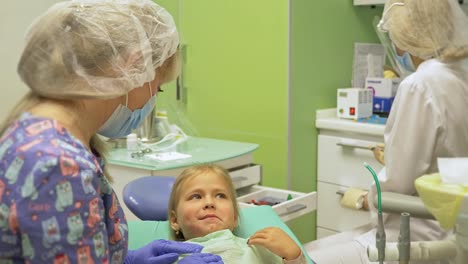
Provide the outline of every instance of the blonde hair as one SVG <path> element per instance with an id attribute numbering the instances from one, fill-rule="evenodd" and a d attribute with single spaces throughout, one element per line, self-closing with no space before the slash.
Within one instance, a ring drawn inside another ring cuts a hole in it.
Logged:
<path id="1" fill-rule="evenodd" d="M 177 178 L 173 186 L 168 205 L 168 219 L 171 220 L 171 212 L 176 211 L 180 200 L 180 194 L 183 186 L 186 181 L 193 178 L 198 175 L 210 172 L 215 174 L 223 178 L 228 187 L 228 189 L 232 198 L 232 203 L 234 211 L 234 217 L 237 219 L 239 216 L 239 210 L 236 198 L 236 192 L 235 188 L 228 171 L 222 167 L 218 165 L 212 164 L 201 164 L 203 165 L 198 165 L 185 169 Z M 186 241 L 182 233 L 183 232 L 177 232 L 169 227 L 172 239 L 180 241 Z"/>
<path id="2" fill-rule="evenodd" d="M 411 54 L 424 60 L 432 58 L 438 58 L 444 61 L 458 60 L 468 57 L 468 36 L 466 32 L 468 25 L 468 20 L 456 1 L 452 0 L 391 0 L 386 3 L 386 9 L 388 9 L 388 29 L 390 37 L 397 47 L 403 50 L 407 51 Z M 394 3 L 404 3 L 404 5 L 390 8 Z"/>

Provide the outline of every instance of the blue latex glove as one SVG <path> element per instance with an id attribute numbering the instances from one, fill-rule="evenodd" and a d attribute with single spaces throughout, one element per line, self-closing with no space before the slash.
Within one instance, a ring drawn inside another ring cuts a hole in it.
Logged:
<path id="1" fill-rule="evenodd" d="M 183 258 L 183 259 L 179 261 L 179 264 L 222 264 L 224 263 L 221 258 L 220 256 L 215 255 L 207 253 L 196 253 L 187 256 Z"/>
<path id="2" fill-rule="evenodd" d="M 179 254 L 194 253 L 198 253 L 202 250 L 203 246 L 195 244 L 189 243 L 165 240 L 155 240 L 141 248 L 134 250 L 129 250 L 126 257 L 125 256 L 124 264 L 171 264 L 178 260 Z M 191 263 L 190 261 L 185 264 Z M 199 263 L 205 263 L 204 261 Z M 199 262 L 194 262 L 196 264 Z"/>

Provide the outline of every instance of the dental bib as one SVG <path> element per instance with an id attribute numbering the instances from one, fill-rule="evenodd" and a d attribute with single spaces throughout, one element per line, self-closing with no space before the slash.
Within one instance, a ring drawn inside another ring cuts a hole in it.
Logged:
<path id="1" fill-rule="evenodd" d="M 195 238 L 187 241 L 188 242 L 199 244 L 204 247 L 202 251 L 204 253 L 212 253 L 221 256 L 225 264 L 235 264 L 258 263 L 281 264 L 283 263 L 282 258 L 274 254 L 265 248 L 260 246 L 251 246 L 247 245 L 247 239 L 235 236 L 230 230 L 226 229 L 224 230 L 220 230 L 199 238 Z"/>

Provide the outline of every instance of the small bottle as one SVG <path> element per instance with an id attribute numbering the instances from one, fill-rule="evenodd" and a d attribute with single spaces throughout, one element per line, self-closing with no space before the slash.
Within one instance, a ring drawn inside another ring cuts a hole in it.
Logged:
<path id="1" fill-rule="evenodd" d="M 138 142 L 137 135 L 134 133 L 132 133 L 127 136 L 126 141 L 127 151 L 132 152 L 137 151 L 138 149 Z"/>

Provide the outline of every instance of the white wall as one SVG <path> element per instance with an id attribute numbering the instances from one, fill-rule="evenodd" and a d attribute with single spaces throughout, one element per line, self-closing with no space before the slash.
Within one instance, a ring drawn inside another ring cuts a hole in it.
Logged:
<path id="1" fill-rule="evenodd" d="M 0 104 L 0 120 L 3 120 L 8 112 L 16 102 L 27 90 L 26 85 L 21 82 L 16 72 L 16 68 L 21 52 L 24 43 L 23 38 L 28 27 L 37 16 L 45 11 L 50 6 L 54 3 L 59 2 L 58 0 L 9 0 L 3 1 L 0 10 L 0 83 L 1 87 Z"/>

